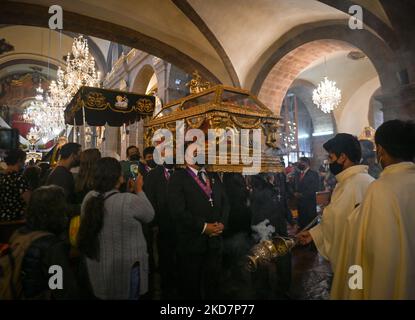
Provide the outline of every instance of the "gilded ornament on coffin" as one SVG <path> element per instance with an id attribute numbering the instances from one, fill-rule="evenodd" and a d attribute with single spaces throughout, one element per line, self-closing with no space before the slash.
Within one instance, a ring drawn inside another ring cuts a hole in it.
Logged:
<path id="1" fill-rule="evenodd" d="M 243 129 L 254 129 L 258 128 L 261 123 L 261 118 L 256 118 L 252 119 L 234 116 L 231 116 L 231 120 L 239 127 Z"/>
<path id="2" fill-rule="evenodd" d="M 202 78 L 197 70 L 193 72 L 193 77 L 191 81 L 187 83 L 186 84 L 187 87 L 189 87 L 190 93 L 193 94 L 202 92 L 210 88 L 211 86 L 210 82 L 206 81 L 204 82 L 203 83 Z"/>
<path id="3" fill-rule="evenodd" d="M 201 116 L 199 116 L 186 119 L 186 123 L 190 128 L 195 129 L 200 127 L 203 123 L 205 119 L 205 116 L 203 115 Z"/>

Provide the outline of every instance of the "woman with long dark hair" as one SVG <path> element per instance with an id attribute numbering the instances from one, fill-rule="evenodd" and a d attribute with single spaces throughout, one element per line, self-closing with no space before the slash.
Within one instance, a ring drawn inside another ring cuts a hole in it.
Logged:
<path id="1" fill-rule="evenodd" d="M 101 159 L 97 162 L 92 191 L 87 194 L 82 204 L 81 211 L 81 220 L 78 238 L 78 248 L 86 257 L 86 264 L 92 288 L 95 296 L 101 299 L 136 299 L 148 291 L 148 259 L 147 246 L 142 229 L 142 223 L 148 223 L 154 218 L 154 209 L 142 190 L 142 177 L 138 177 L 132 187 L 132 193 L 120 193 L 119 188 L 124 181 L 120 164 L 116 159 L 107 157 Z"/>
<path id="2" fill-rule="evenodd" d="M 82 203 L 83 199 L 87 193 L 93 189 L 93 184 L 96 165 L 97 161 L 101 158 L 101 152 L 97 149 L 88 149 L 81 152 L 80 157 L 80 164 L 79 171 L 75 179 L 75 185 L 76 203 Z"/>

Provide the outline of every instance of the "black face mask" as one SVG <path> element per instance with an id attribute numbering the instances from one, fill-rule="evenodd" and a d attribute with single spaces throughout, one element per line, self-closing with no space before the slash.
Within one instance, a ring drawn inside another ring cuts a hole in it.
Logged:
<path id="1" fill-rule="evenodd" d="M 298 167 L 298 169 L 302 171 L 306 169 L 306 166 L 302 164 L 299 164 Z"/>
<path id="2" fill-rule="evenodd" d="M 337 175 L 343 171 L 343 164 L 339 164 L 336 160 L 335 162 L 329 164 L 329 168 L 332 174 L 336 176 Z"/>
<path id="3" fill-rule="evenodd" d="M 130 156 L 130 161 L 139 161 L 140 159 L 140 155 L 138 154 L 134 154 Z"/>
<path id="4" fill-rule="evenodd" d="M 168 170 L 170 170 L 174 168 L 174 163 L 169 164 L 165 163 L 162 165 Z"/>
<path id="5" fill-rule="evenodd" d="M 78 160 L 74 160 L 71 165 L 73 169 L 74 168 L 81 166 L 80 165 L 80 159 L 76 159 Z"/>
<path id="6" fill-rule="evenodd" d="M 151 168 L 155 168 L 157 165 L 156 163 L 153 159 L 151 160 L 146 161 L 147 165 Z"/>

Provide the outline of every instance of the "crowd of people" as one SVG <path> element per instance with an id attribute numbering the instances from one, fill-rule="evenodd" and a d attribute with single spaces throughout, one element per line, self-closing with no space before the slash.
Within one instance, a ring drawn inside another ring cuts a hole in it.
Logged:
<path id="1" fill-rule="evenodd" d="M 316 171 L 312 170 L 310 159 L 303 157 L 295 164 L 289 163 L 284 172 L 246 176 L 236 173 L 207 172 L 203 165 L 190 161 L 192 149 L 187 147 L 184 167 L 166 163 L 158 166 L 153 159 L 154 147 L 145 148 L 142 155 L 136 146 L 128 147 L 126 162 L 102 156 L 97 149 L 82 150 L 78 143 L 67 143 L 60 148 L 58 164 L 52 168 L 43 163 L 25 165 L 26 155 L 22 150 L 10 150 L 5 159 L 7 167 L 0 175 L 0 219 L 1 223 L 18 222 L 22 225 L 1 249 L 1 256 L 15 249 L 19 245 L 24 246 L 14 258 L 20 260 L 8 293 L 10 297 L 29 299 L 207 299 L 227 298 L 289 299 L 291 275 L 291 254 L 265 264 L 254 274 L 247 274 L 243 269 L 244 257 L 258 240 L 253 235 L 253 226 L 266 222 L 272 229 L 270 236 L 288 236 L 289 227 L 297 231 L 296 240 L 303 245 L 314 243 L 319 253 L 329 261 L 335 274 L 332 294 L 333 298 L 356 297 L 344 287 L 348 263 L 357 260 L 364 265 L 367 278 L 376 277 L 384 285 L 372 281 L 361 298 L 384 297 L 415 298 L 414 291 L 408 284 L 415 279 L 415 247 L 409 231 L 415 227 L 413 190 L 415 186 L 415 131 L 413 123 L 395 120 L 383 124 L 376 133 L 376 150 L 380 165 L 385 169 L 377 181 L 369 175 L 367 165 L 362 163 L 362 148 L 355 136 L 340 133 L 323 145 L 329 159 Z M 324 210 L 321 222 L 316 225 L 317 209 L 316 194 L 319 190 L 332 193 L 330 204 Z M 65 285 L 60 290 L 52 290 L 49 285 L 51 265 L 61 266 Z M 402 271 L 398 280 L 380 279 L 380 272 L 384 270 Z M 77 218 L 80 224 L 75 231 L 75 241 L 71 241 L 73 223 Z M 349 248 L 349 243 L 356 243 L 357 253 Z"/>

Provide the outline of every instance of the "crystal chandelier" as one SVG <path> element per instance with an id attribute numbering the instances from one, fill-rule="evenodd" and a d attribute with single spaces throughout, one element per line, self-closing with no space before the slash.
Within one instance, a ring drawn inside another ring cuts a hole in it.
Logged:
<path id="1" fill-rule="evenodd" d="M 335 109 L 339 105 L 341 101 L 341 91 L 336 86 L 336 82 L 328 80 L 328 78 L 324 76 L 324 80 L 320 82 L 317 88 L 313 92 L 313 103 L 325 113 L 329 113 Z"/>
<path id="2" fill-rule="evenodd" d="M 99 87 L 99 72 L 96 72 L 94 58 L 90 55 L 87 40 L 80 36 L 75 38 L 72 47 L 72 52 L 67 54 L 66 59 L 66 67 L 64 71 L 59 67 L 57 73 L 57 81 L 51 81 L 48 92 L 45 102 L 43 95 L 43 90 L 40 85 L 36 90 L 36 95 L 35 99 L 26 110 L 24 116 L 26 120 L 32 122 L 35 126 L 31 132 L 32 136 L 40 137 L 43 143 L 55 138 L 65 130 L 64 113 L 64 109 L 81 86 L 86 86 Z"/>
<path id="3" fill-rule="evenodd" d="M 33 123 L 34 125 L 26 136 L 32 140 L 37 140 L 41 139 L 43 143 L 45 143 L 60 134 L 65 128 L 63 108 L 51 106 L 44 101 L 43 90 L 40 84 L 36 91 L 35 100 L 30 103 L 23 116 L 25 120 Z"/>
<path id="4" fill-rule="evenodd" d="M 83 86 L 99 87 L 99 72 L 96 72 L 95 67 L 95 62 L 93 57 L 89 52 L 88 41 L 82 35 L 74 39 L 72 46 L 72 52 L 67 54 L 66 59 L 66 69 L 62 70 L 59 66 L 57 73 L 57 80 L 51 82 L 49 89 L 48 103 L 52 106 L 64 108 L 70 101 L 82 85 Z"/>

